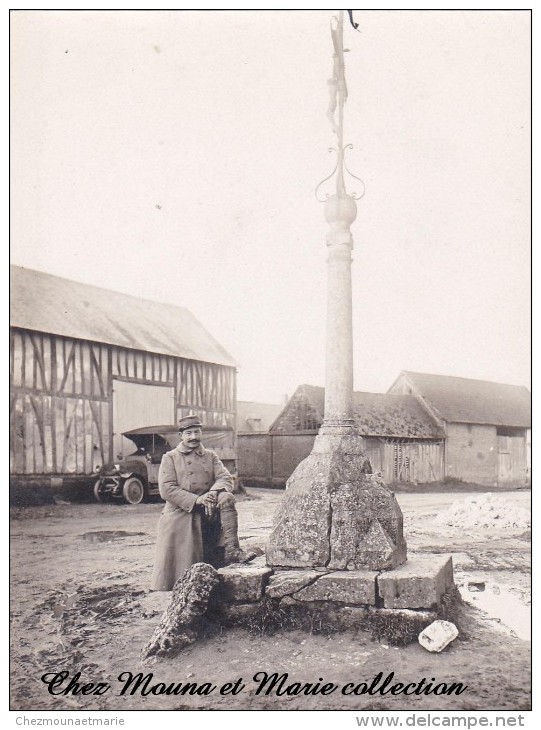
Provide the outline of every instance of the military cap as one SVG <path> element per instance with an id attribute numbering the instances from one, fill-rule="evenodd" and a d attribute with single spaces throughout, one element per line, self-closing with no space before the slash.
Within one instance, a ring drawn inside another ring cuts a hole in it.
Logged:
<path id="1" fill-rule="evenodd" d="M 179 432 L 183 431 L 189 428 L 202 428 L 203 425 L 201 419 L 197 416 L 193 415 L 189 415 L 184 417 L 179 420 Z"/>

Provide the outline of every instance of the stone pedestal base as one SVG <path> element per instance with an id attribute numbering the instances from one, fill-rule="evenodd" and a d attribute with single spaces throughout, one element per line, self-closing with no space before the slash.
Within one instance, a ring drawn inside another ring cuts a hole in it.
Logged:
<path id="1" fill-rule="evenodd" d="M 400 508 L 393 494 L 378 476 L 371 474 L 371 467 L 362 447 L 362 439 L 350 430 L 344 434 L 320 433 L 317 437 L 311 454 L 300 463 L 288 481 L 284 497 L 275 517 L 275 525 L 267 545 L 267 564 L 274 567 L 319 568 L 342 570 L 389 570 L 406 562 L 406 543 L 403 536 L 403 520 Z"/>
<path id="2" fill-rule="evenodd" d="M 443 555 L 428 555 L 424 556 L 416 556 L 405 564 L 392 571 L 378 575 L 376 580 L 378 593 L 383 606 L 392 609 L 417 609 L 433 607 L 439 605 L 443 594 L 454 585 L 452 557 Z"/>
<path id="3" fill-rule="evenodd" d="M 265 558 L 261 556 L 248 564 L 220 568 L 217 572 L 219 578 L 218 597 L 222 603 L 256 602 L 264 598 L 279 600 L 288 597 L 300 603 L 313 602 L 392 609 L 410 609 L 437 610 L 445 593 L 454 586 L 452 556 L 438 554 L 414 555 L 405 565 L 389 571 L 369 571 L 295 570 L 272 568 L 265 564 Z"/>
<path id="4" fill-rule="evenodd" d="M 259 558 L 250 566 L 233 566 L 218 570 L 219 582 L 213 601 L 212 618 L 226 625 L 259 627 L 263 630 L 278 631 L 289 628 L 312 630 L 319 627 L 323 630 L 340 631 L 351 629 L 369 630 L 375 638 L 399 645 L 416 640 L 420 632 L 437 618 L 445 618 L 450 603 L 461 601 L 453 581 L 452 556 L 429 555 L 421 557 L 415 556 L 405 565 L 389 571 L 327 571 L 270 569 L 264 562 L 264 558 Z"/>

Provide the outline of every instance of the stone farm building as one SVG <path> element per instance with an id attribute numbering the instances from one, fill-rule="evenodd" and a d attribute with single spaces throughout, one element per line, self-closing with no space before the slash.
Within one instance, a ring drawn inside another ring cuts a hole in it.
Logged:
<path id="1" fill-rule="evenodd" d="M 455 479 L 487 486 L 526 485 L 531 484 L 530 459 L 531 399 L 528 388 L 453 377 L 415 373 L 403 371 L 387 393 L 354 392 L 354 416 L 374 471 L 381 471 L 386 483 L 405 482 L 423 483 Z M 245 484 L 262 484 L 283 486 L 299 462 L 309 454 L 324 415 L 324 388 L 301 384 L 267 433 L 244 434 L 238 437 L 239 461 L 239 474 Z"/>
<path id="2" fill-rule="evenodd" d="M 59 486 L 64 482 L 88 480 L 100 465 L 113 461 L 127 448 L 133 450 L 133 444 L 122 437 L 121 432 L 146 425 L 173 424 L 181 417 L 191 412 L 201 416 L 205 424 L 223 427 L 231 433 L 230 445 L 220 454 L 222 458 L 233 458 L 236 409 L 236 363 L 186 308 L 146 300 L 12 265 L 11 270 L 10 384 L 10 471 L 14 485 Z"/>
<path id="3" fill-rule="evenodd" d="M 386 482 L 415 480 L 421 482 L 441 480 L 443 472 L 443 430 L 415 396 L 354 392 L 354 416 L 374 471 L 381 471 Z M 239 474 L 245 484 L 262 484 L 283 486 L 299 462 L 310 453 L 315 437 L 323 419 L 324 407 L 324 387 L 300 385 L 272 425 L 268 434 L 243 435 L 238 437 L 239 459 Z"/>
<path id="4" fill-rule="evenodd" d="M 504 486 L 508 484 L 531 484 L 531 393 L 526 387 L 455 377 L 403 371 L 387 392 L 391 394 L 409 394 L 415 396 L 433 416 L 445 435 L 445 447 L 444 460 L 446 478 L 452 477 L 489 486 Z"/>

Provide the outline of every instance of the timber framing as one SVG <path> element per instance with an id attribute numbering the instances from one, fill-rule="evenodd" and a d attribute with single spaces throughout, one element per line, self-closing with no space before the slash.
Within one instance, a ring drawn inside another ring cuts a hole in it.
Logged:
<path id="1" fill-rule="evenodd" d="M 157 353 L 132 350 L 128 348 L 13 327 L 10 333 L 10 473 L 15 477 L 34 477 L 38 475 L 91 477 L 97 468 L 112 459 L 113 388 L 115 380 L 174 386 L 177 417 L 193 412 L 203 417 L 208 425 L 235 427 L 236 367 L 198 361 Z"/>

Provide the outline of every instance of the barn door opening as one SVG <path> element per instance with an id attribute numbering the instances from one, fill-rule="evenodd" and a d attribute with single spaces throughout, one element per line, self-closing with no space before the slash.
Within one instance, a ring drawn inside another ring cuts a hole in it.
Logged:
<path id="1" fill-rule="evenodd" d="M 411 482 L 410 463 L 410 457 L 406 449 L 402 443 L 395 443 L 393 446 L 393 481 Z"/>
<path id="2" fill-rule="evenodd" d="M 526 446 L 524 437 L 508 436 L 498 434 L 498 484 L 525 483 L 527 478 L 527 461 Z"/>
<path id="3" fill-rule="evenodd" d="M 113 455 L 115 459 L 121 454 L 125 456 L 135 450 L 134 443 L 123 437 L 122 433 L 129 430 L 146 426 L 175 424 L 175 389 L 169 386 L 144 384 L 114 379 L 113 384 Z"/>

